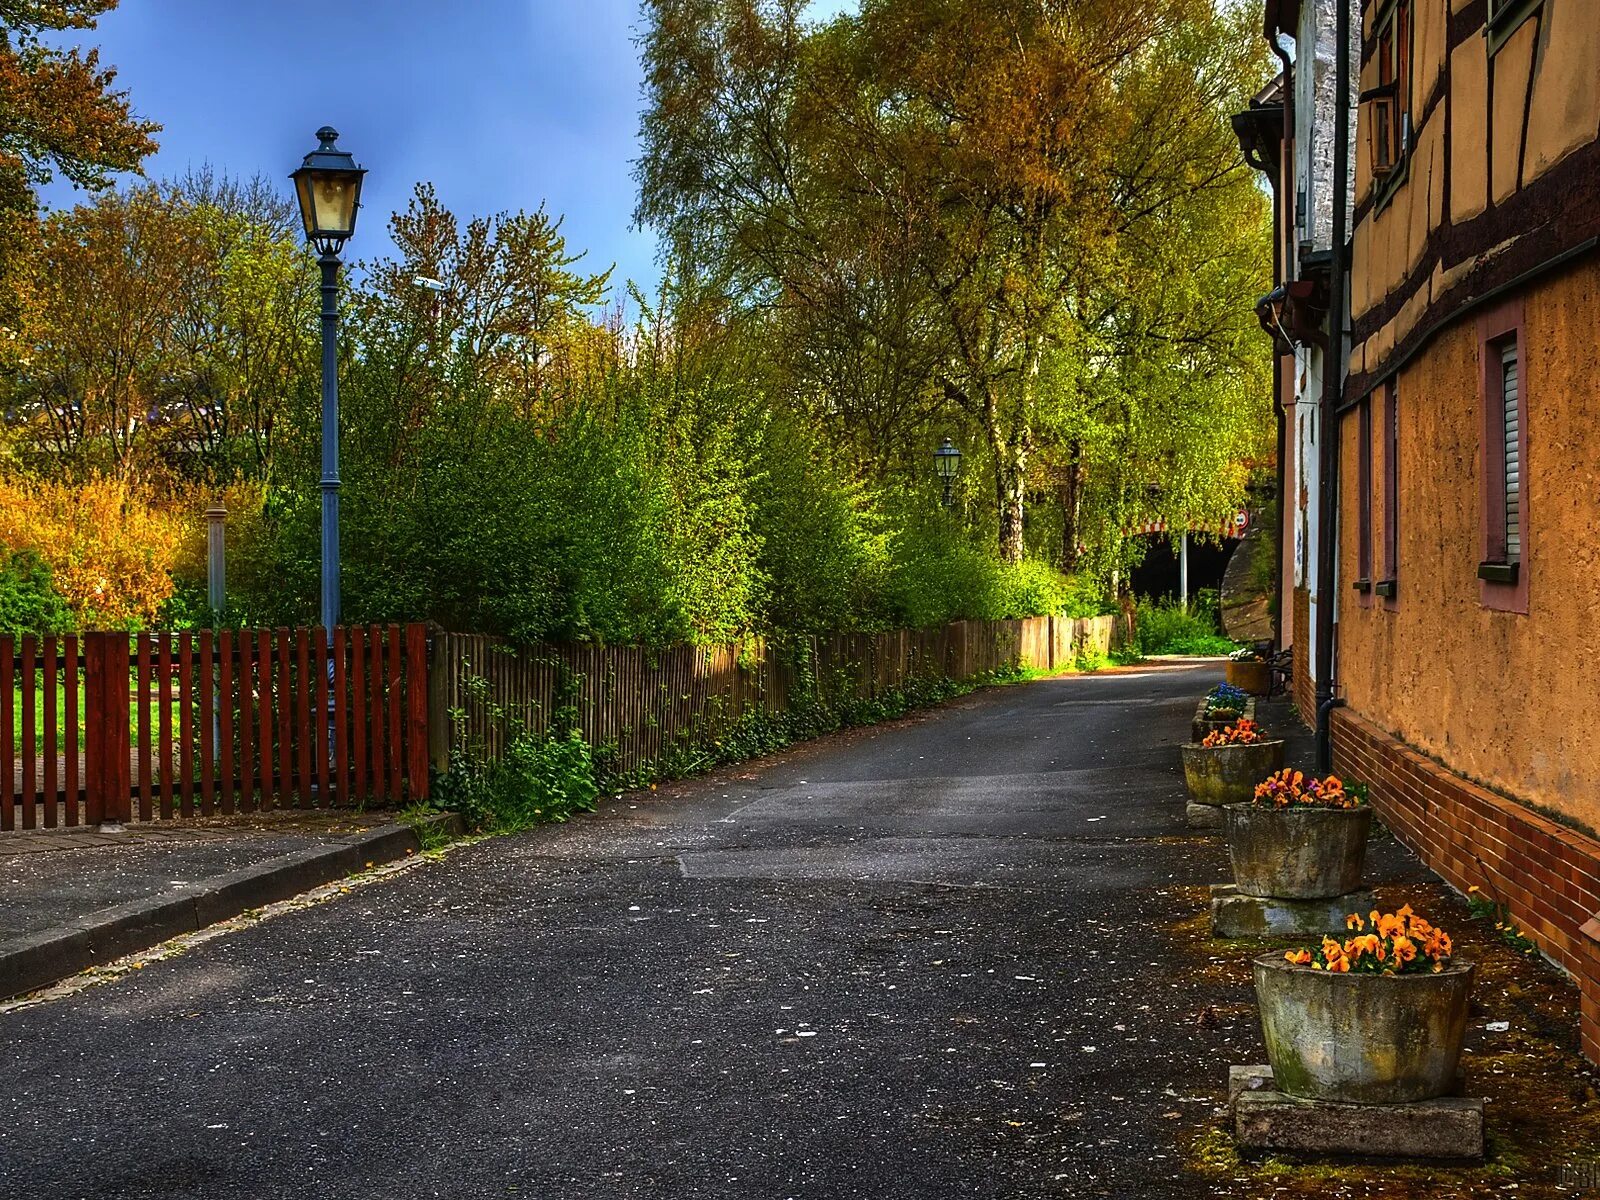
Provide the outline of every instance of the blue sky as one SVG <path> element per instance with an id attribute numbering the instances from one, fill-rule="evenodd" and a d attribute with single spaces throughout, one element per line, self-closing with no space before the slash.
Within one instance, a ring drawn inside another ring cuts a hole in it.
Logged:
<path id="1" fill-rule="evenodd" d="M 419 179 L 433 180 L 444 203 L 461 215 L 547 206 L 565 217 L 569 249 L 587 249 L 589 270 L 617 263 L 617 278 L 633 277 L 651 291 L 657 279 L 652 235 L 630 229 L 641 77 L 633 38 L 639 15 L 636 0 L 166 0 L 125 0 L 82 40 L 97 45 L 140 114 L 164 124 L 160 152 L 145 164 L 150 176 L 172 175 L 206 162 L 233 176 L 266 174 L 288 189 L 286 176 L 315 144 L 314 130 L 328 123 L 341 130 L 341 143 L 368 169 L 362 217 L 350 257 L 373 257 L 390 249 L 384 224 Z M 48 204 L 72 203 L 71 187 L 51 186 L 44 195 Z M 817 0 L 817 16 L 843 8 L 849 0 Z"/>

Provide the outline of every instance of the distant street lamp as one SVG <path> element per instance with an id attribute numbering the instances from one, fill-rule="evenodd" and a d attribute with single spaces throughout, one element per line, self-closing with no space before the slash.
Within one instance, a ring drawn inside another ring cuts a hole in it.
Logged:
<path id="1" fill-rule="evenodd" d="M 318 130 L 319 148 L 306 155 L 300 168 L 292 174 L 308 241 L 318 250 L 321 270 L 322 408 L 322 529 L 321 618 L 324 628 L 332 629 L 340 620 L 339 507 L 337 350 L 337 302 L 339 251 L 354 231 L 364 170 L 358 167 L 350 154 L 336 148 L 337 130 L 327 126 Z"/>
<path id="2" fill-rule="evenodd" d="M 947 436 L 934 453 L 936 472 L 942 484 L 944 505 L 948 507 L 952 501 L 952 488 L 960 466 L 961 452 Z"/>

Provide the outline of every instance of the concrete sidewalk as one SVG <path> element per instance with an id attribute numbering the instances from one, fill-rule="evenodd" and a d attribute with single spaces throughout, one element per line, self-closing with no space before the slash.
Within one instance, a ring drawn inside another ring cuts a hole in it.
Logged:
<path id="1" fill-rule="evenodd" d="M 0 998 L 20 994 L 90 966 L 305 890 L 370 865 L 414 853 L 421 844 L 414 829 L 393 823 L 393 813 L 277 811 L 161 825 L 137 824 L 117 830 L 86 828 L 21 831 L 0 836 Z"/>

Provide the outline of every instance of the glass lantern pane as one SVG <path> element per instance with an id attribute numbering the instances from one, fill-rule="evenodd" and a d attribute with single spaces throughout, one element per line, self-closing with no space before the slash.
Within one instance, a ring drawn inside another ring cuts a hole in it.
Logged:
<path id="1" fill-rule="evenodd" d="M 317 224 L 321 232 L 338 236 L 348 235 L 352 231 L 354 219 L 355 186 L 352 180 L 347 177 L 320 175 L 314 178 L 312 185 L 315 193 Z"/>
<path id="2" fill-rule="evenodd" d="M 308 238 L 313 236 L 315 228 L 315 213 L 313 192 L 308 179 L 303 173 L 297 173 L 294 177 L 305 232 Z"/>

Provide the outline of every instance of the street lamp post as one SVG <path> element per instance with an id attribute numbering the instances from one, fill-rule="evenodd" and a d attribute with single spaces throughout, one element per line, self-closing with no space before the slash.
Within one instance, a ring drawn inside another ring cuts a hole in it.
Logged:
<path id="1" fill-rule="evenodd" d="M 934 453 L 936 472 L 942 484 L 944 506 L 949 507 L 952 501 L 953 485 L 959 468 L 961 452 L 947 436 Z"/>
<path id="2" fill-rule="evenodd" d="M 337 305 L 339 250 L 353 233 L 364 171 L 356 165 L 351 155 L 336 148 L 337 130 L 326 126 L 318 130 L 319 148 L 306 155 L 300 168 L 292 173 L 307 239 L 318 250 L 321 273 L 322 405 L 322 449 L 321 622 L 331 630 L 340 620 L 337 338 Z"/>

